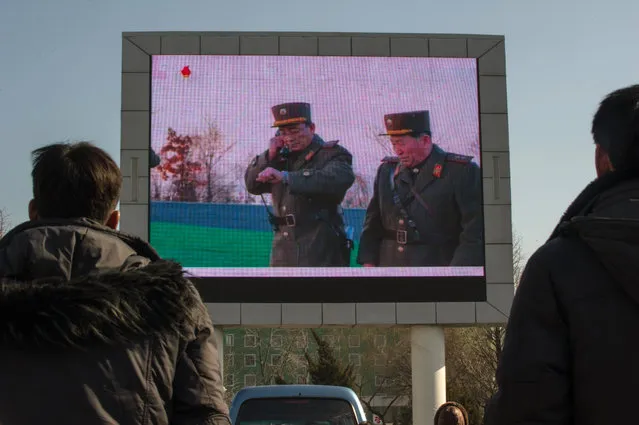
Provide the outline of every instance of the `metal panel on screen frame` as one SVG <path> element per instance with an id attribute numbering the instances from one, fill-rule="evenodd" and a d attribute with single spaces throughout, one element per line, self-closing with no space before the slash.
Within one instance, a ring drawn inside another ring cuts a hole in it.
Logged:
<path id="1" fill-rule="evenodd" d="M 249 55 L 455 57 L 478 58 L 478 70 L 480 127 L 484 200 L 486 293 L 486 302 L 441 302 L 423 303 L 395 302 L 367 303 L 209 303 L 209 309 L 215 324 L 229 326 L 303 326 L 407 325 L 434 324 L 447 325 L 502 324 L 507 320 L 514 293 L 513 279 L 509 150 L 504 36 L 487 35 L 322 33 L 177 32 L 130 32 L 122 35 L 121 166 L 124 180 L 120 207 L 122 216 L 120 229 L 148 240 L 149 228 L 149 168 L 151 56 L 160 54 L 181 55 Z"/>

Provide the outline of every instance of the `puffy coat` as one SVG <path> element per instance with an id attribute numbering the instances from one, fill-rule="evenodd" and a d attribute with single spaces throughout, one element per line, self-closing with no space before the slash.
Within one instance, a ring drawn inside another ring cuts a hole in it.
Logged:
<path id="1" fill-rule="evenodd" d="M 162 260 L 148 244 L 137 238 L 114 231 L 86 219 L 30 222 L 17 227 L 0 240 L 0 403 L 0 425 L 68 425 L 73 424 L 164 425 L 229 424 L 228 409 L 224 401 L 218 353 L 214 344 L 213 328 L 206 309 L 193 285 L 184 276 L 180 265 Z"/>
<path id="2" fill-rule="evenodd" d="M 631 412 L 639 395 L 639 340 L 637 334 L 639 320 L 639 179 L 622 180 L 613 174 L 592 183 L 574 202 L 549 241 L 532 256 L 525 268 L 511 311 L 504 347 L 497 374 L 498 392 L 487 406 L 485 425 L 557 425 L 561 424 L 600 425 L 635 423 Z"/>

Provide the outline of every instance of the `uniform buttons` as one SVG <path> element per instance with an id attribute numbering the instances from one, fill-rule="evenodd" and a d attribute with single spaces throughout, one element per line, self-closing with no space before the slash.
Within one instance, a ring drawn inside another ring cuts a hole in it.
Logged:
<path id="1" fill-rule="evenodd" d="M 404 225 L 404 220 L 403 219 L 399 219 L 399 223 L 400 225 Z"/>
<path id="2" fill-rule="evenodd" d="M 289 233 L 287 232 L 283 232 L 283 236 L 286 237 L 290 236 L 289 235 Z"/>
<path id="3" fill-rule="evenodd" d="M 397 248 L 398 252 L 404 252 L 404 247 L 402 246 L 400 246 Z"/>

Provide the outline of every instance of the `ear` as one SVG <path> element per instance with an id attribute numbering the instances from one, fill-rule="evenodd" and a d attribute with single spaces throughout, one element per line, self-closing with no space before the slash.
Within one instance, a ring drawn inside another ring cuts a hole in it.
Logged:
<path id="1" fill-rule="evenodd" d="M 35 203 L 35 200 L 31 199 L 28 205 L 28 210 L 29 218 L 31 221 L 35 221 L 39 219 L 38 214 Z"/>
<path id="2" fill-rule="evenodd" d="M 597 144 L 595 151 L 595 165 L 597 176 L 598 178 L 609 172 L 614 171 L 614 168 L 611 162 L 608 154 L 601 146 Z"/>
<path id="3" fill-rule="evenodd" d="M 423 134 L 421 138 L 423 143 L 427 146 L 431 144 L 432 142 L 431 136 L 427 134 Z"/>
<path id="4" fill-rule="evenodd" d="M 309 125 L 309 129 L 312 134 L 316 133 L 315 132 L 315 128 L 316 129 L 315 123 L 310 123 Z"/>
<path id="5" fill-rule="evenodd" d="M 118 210 L 114 210 L 110 215 L 105 224 L 108 227 L 114 230 L 117 230 L 120 220 L 120 213 Z"/>

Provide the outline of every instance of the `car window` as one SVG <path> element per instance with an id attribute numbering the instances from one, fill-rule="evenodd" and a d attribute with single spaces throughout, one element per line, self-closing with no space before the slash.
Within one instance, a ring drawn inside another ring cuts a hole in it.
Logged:
<path id="1" fill-rule="evenodd" d="M 347 401 L 339 399 L 315 398 L 257 398 L 245 401 L 240 407 L 235 425 L 358 425 L 352 405 Z"/>

